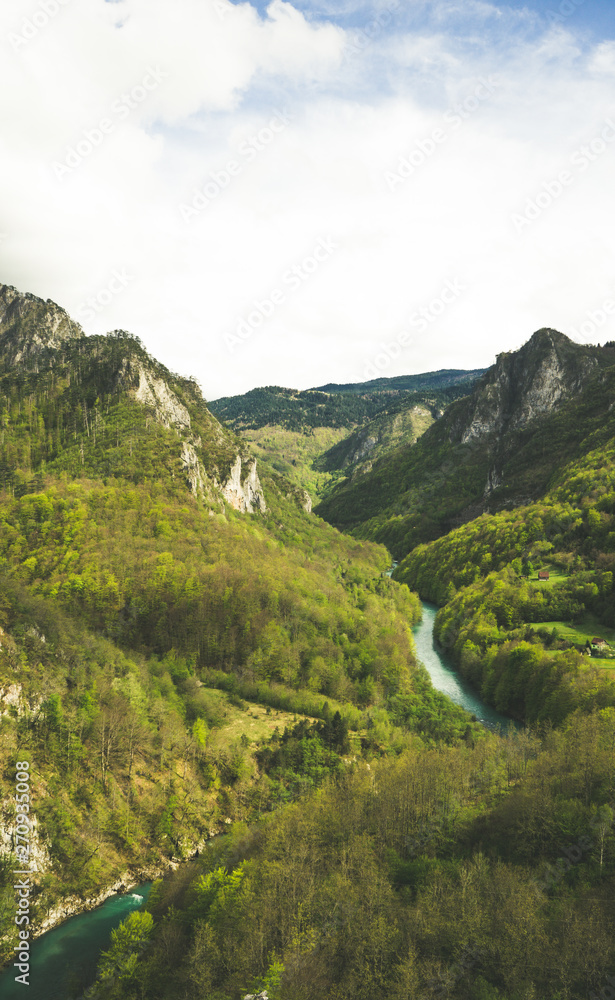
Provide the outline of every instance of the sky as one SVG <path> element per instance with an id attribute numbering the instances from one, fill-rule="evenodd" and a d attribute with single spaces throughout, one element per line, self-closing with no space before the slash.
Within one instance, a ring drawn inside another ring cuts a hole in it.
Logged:
<path id="1" fill-rule="evenodd" d="M 487 367 L 499 352 L 516 349 L 541 327 L 554 327 L 580 343 L 615 341 L 615 14 L 611 0 L 510 0 L 303 0 L 244 3 L 216 0 L 2 0 L 0 19 L 0 281 L 59 303 L 92 335 L 121 328 L 139 336 L 149 351 L 173 371 L 197 378 L 209 400 L 272 384 L 301 388 L 448 368 Z"/>

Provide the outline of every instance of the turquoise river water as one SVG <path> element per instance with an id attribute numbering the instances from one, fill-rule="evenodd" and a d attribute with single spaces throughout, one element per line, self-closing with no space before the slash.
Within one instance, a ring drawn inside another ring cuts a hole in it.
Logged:
<path id="1" fill-rule="evenodd" d="M 415 627 L 413 631 L 418 659 L 424 664 L 436 689 L 444 693 L 454 702 L 460 705 L 475 716 L 478 721 L 488 728 L 506 730 L 511 724 L 511 719 L 500 714 L 485 703 L 471 686 L 465 682 L 446 655 L 435 646 L 433 633 L 435 619 L 438 609 L 436 605 L 422 601 L 423 615 L 421 623 Z"/>
<path id="2" fill-rule="evenodd" d="M 76 916 L 40 937 L 31 948 L 30 985 L 24 992 L 24 987 L 13 980 L 18 973 L 10 968 L 0 975 L 0 1000 L 7 1000 L 27 996 L 29 1000 L 74 1000 L 93 980 L 100 951 L 107 949 L 111 931 L 133 910 L 141 906 L 149 891 L 150 884 L 137 887 L 127 894 L 111 897 L 96 910 Z M 491 729 L 507 728 L 511 721 L 487 705 L 469 685 L 465 683 L 446 656 L 434 644 L 433 630 L 437 606 L 423 601 L 423 621 L 413 629 L 418 658 L 424 663 L 435 687 L 474 715 L 479 722 Z"/>
<path id="3" fill-rule="evenodd" d="M 11 966 L 0 975 L 0 1000 L 12 1000 L 26 997 L 30 1000 L 74 1000 L 93 982 L 100 953 L 108 947 L 111 931 L 134 910 L 139 908 L 147 897 L 151 885 L 147 883 L 136 887 L 126 894 L 112 896 L 96 909 L 73 917 L 43 935 L 35 941 L 31 949 L 29 987 L 15 981 L 14 977 L 20 973 Z"/>

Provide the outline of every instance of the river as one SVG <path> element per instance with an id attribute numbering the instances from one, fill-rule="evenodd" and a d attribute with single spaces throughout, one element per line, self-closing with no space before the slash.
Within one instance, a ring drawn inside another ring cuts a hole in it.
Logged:
<path id="1" fill-rule="evenodd" d="M 111 897 L 101 906 L 95 910 L 73 917 L 40 937 L 33 945 L 31 953 L 30 986 L 27 992 L 28 1000 L 71 1000 L 93 981 L 100 952 L 108 946 L 110 933 L 131 911 L 140 907 L 150 888 L 150 883 L 137 887 L 125 895 Z M 413 630 L 418 658 L 425 666 L 435 687 L 472 714 L 487 728 L 505 730 L 512 721 L 489 707 L 461 677 L 445 654 L 435 647 L 433 633 L 438 606 L 422 601 L 423 619 Z M 10 968 L 0 975 L 0 1000 L 11 1000 L 24 995 L 22 986 L 14 982 L 14 972 Z"/>
<path id="2" fill-rule="evenodd" d="M 502 715 L 485 703 L 476 692 L 461 676 L 455 669 L 449 658 L 435 646 L 433 633 L 435 620 L 438 609 L 436 605 L 422 601 L 423 619 L 413 630 L 418 659 L 424 664 L 436 689 L 444 693 L 454 702 L 473 714 L 479 722 L 489 729 L 506 730 L 512 724 L 519 725 L 509 718 Z"/>
<path id="3" fill-rule="evenodd" d="M 80 995 L 94 980 L 100 953 L 108 947 L 111 931 L 134 910 L 139 908 L 147 897 L 152 883 L 147 883 L 136 887 L 126 894 L 112 896 L 96 909 L 70 918 L 57 927 L 44 934 L 33 943 L 31 950 L 30 973 L 30 985 L 24 989 L 24 984 L 16 983 L 14 977 L 20 973 L 11 967 L 0 974 L 0 1000 L 12 1000 L 26 996 L 30 1000 L 70 1000 Z"/>

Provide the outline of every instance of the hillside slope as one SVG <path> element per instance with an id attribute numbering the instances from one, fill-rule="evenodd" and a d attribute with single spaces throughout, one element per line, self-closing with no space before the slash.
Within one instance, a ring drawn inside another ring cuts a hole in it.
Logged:
<path id="1" fill-rule="evenodd" d="M 402 443 L 413 443 L 453 400 L 467 394 L 482 372 L 446 371 L 378 380 L 372 383 L 327 386 L 322 390 L 300 391 L 275 387 L 255 389 L 243 396 L 223 398 L 209 404 L 216 415 L 242 437 L 261 460 L 308 491 L 316 500 L 324 497 L 341 477 L 367 470 L 372 462 Z"/>
<path id="2" fill-rule="evenodd" d="M 318 507 L 318 513 L 330 522 L 361 537 L 372 538 L 388 545 L 397 557 L 402 557 L 418 543 L 435 538 L 487 511 L 520 504 L 542 496 L 555 475 L 571 457 L 583 455 L 588 437 L 608 419 L 612 396 L 612 367 L 615 363 L 615 345 L 600 347 L 579 346 L 554 330 L 539 330 L 519 351 L 501 355 L 468 396 L 455 401 L 414 447 L 402 447 L 381 459 L 365 477 L 341 483 Z"/>
<path id="3" fill-rule="evenodd" d="M 121 331 L 102 337 L 86 337 L 58 307 L 4 286 L 0 294 L 6 305 L 0 329 L 0 741 L 1 752 L 0 799 L 4 832 L 0 852 L 0 913 L 9 914 L 14 905 L 11 870 L 16 864 L 14 761 L 28 761 L 32 773 L 33 855 L 38 874 L 32 917 L 36 929 L 121 883 L 163 871 L 171 858 L 185 858 L 228 823 L 257 817 L 345 768 L 352 757 L 378 755 L 418 734 L 455 740 L 473 728 L 467 715 L 434 692 L 414 653 L 410 627 L 420 613 L 416 596 L 383 576 L 391 559 L 382 547 L 348 538 L 304 511 L 303 491 L 270 470 L 259 470 L 246 444 L 211 414 L 195 382 L 172 374 L 152 358 L 137 339 Z M 16 927 L 3 920 L 1 954 L 9 953 Z M 297 712 L 307 717 L 299 732 Z"/>

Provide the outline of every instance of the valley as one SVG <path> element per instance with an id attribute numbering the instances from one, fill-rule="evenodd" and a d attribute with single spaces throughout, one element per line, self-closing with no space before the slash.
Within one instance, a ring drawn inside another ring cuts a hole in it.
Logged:
<path id="1" fill-rule="evenodd" d="M 16 835 L 15 763 L 27 764 L 31 780 L 30 859 L 33 885 L 28 935 L 89 905 L 116 884 L 154 880 L 147 903 L 116 927 L 85 995 L 92 1000 L 230 1000 L 266 989 L 269 1000 L 425 1000 L 437 994 L 463 1000 L 584 1000 L 614 968 L 615 676 L 606 653 L 615 635 L 615 345 L 579 346 L 554 330 L 542 330 L 486 370 L 451 370 L 301 391 L 271 386 L 206 403 L 196 382 L 168 370 L 125 330 L 88 338 L 59 305 L 0 285 L 0 799 L 3 815 L 0 866 L 1 954 L 7 962 L 17 942 L 13 870 L 25 860 Z"/>

